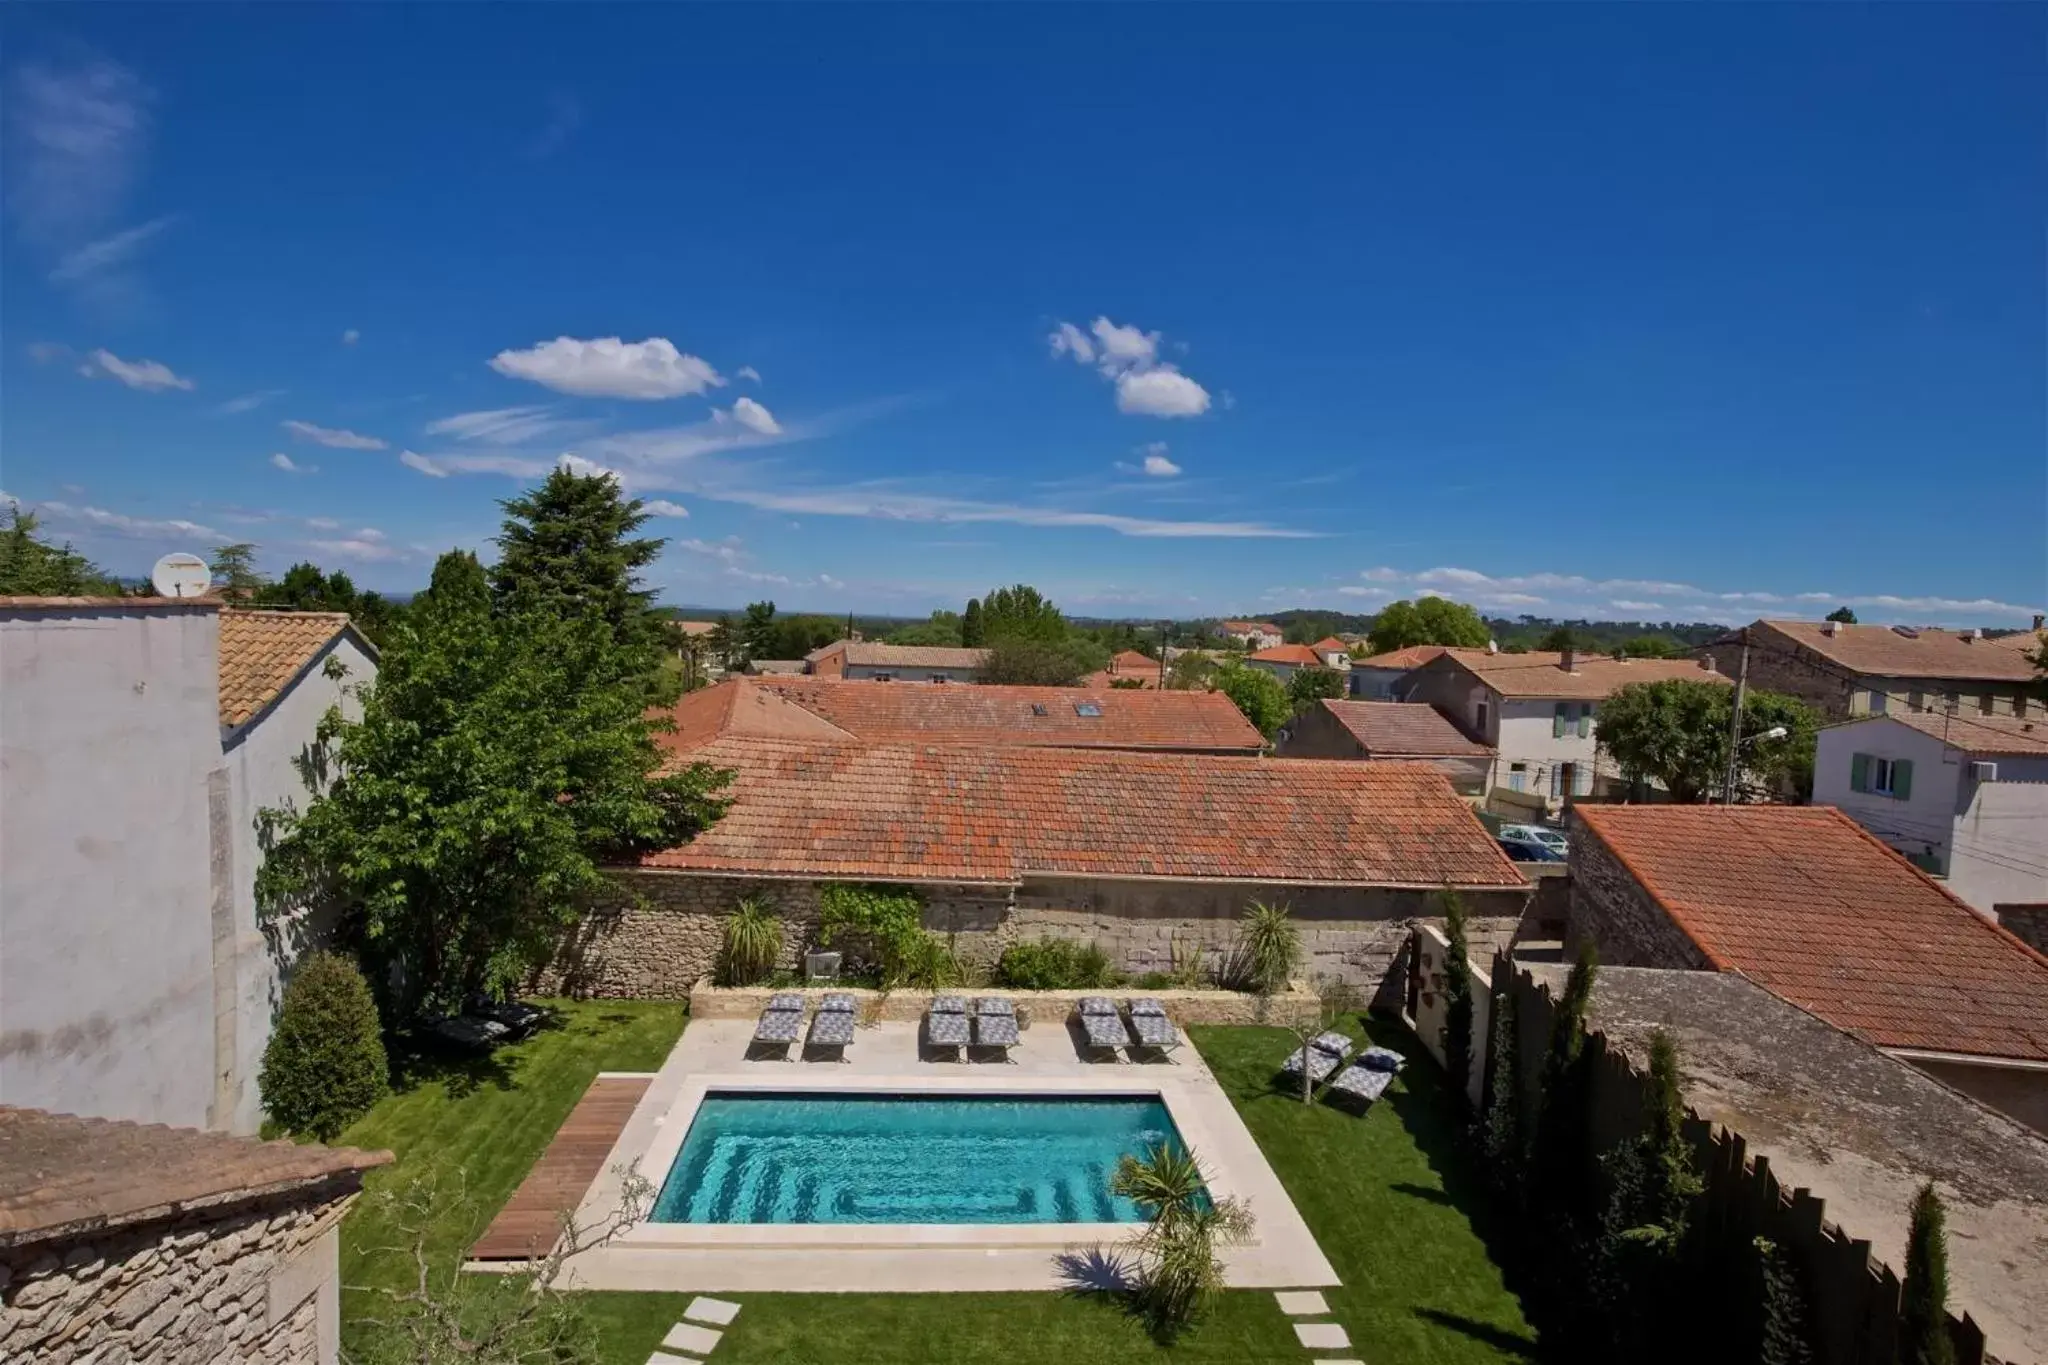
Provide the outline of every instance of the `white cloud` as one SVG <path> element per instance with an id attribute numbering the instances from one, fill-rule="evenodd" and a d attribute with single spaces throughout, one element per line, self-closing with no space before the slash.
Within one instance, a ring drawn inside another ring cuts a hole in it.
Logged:
<path id="1" fill-rule="evenodd" d="M 1094 367 L 1115 386 L 1118 410 L 1127 414 L 1169 418 L 1198 416 L 1210 409 L 1211 397 L 1207 390 L 1172 364 L 1159 360 L 1160 335 L 1129 324 L 1115 324 L 1105 316 L 1096 318 L 1087 334 L 1070 322 L 1061 321 L 1047 340 L 1052 354 Z"/>
<path id="2" fill-rule="evenodd" d="M 1121 472 L 1142 474 L 1150 477 L 1169 478 L 1177 476 L 1183 472 L 1180 466 L 1169 458 L 1167 442 L 1150 442 L 1141 449 L 1142 459 L 1136 466 L 1119 460 L 1114 467 Z"/>
<path id="3" fill-rule="evenodd" d="M 380 450 L 389 448 L 384 440 L 343 429 L 334 429 L 295 419 L 288 419 L 280 423 L 281 427 L 300 439 L 331 448 L 355 450 Z"/>
<path id="4" fill-rule="evenodd" d="M 558 457 L 557 465 L 579 476 L 608 478 L 623 486 L 625 481 L 624 476 L 617 470 L 595 461 L 590 460 L 574 453 L 565 453 Z"/>
<path id="5" fill-rule="evenodd" d="M 665 499 L 656 498 L 644 501 L 643 510 L 651 516 L 674 518 L 687 518 L 689 514 L 687 508 L 678 503 Z"/>
<path id="6" fill-rule="evenodd" d="M 1643 612 L 1644 611 L 1660 611 L 1664 609 L 1663 604 L 1653 601 L 1645 601 L 1625 599 L 1611 599 L 1607 604 L 1618 610 Z"/>
<path id="7" fill-rule="evenodd" d="M 844 581 L 821 571 L 817 576 L 818 585 L 835 590 L 846 588 L 846 584 Z"/>
<path id="8" fill-rule="evenodd" d="M 234 415 L 251 411 L 273 398 L 281 395 L 286 391 L 279 389 L 275 389 L 246 394 L 223 402 L 212 410 L 215 415 Z"/>
<path id="9" fill-rule="evenodd" d="M 696 356 L 681 353 L 664 337 L 629 344 L 616 337 L 581 340 L 564 336 L 523 351 L 505 350 L 488 362 L 500 374 L 537 383 L 554 390 L 575 395 L 650 400 L 698 394 L 726 382 L 709 363 Z"/>
<path id="10" fill-rule="evenodd" d="M 736 537 L 729 537 L 723 540 L 714 542 L 696 538 L 683 539 L 671 542 L 676 547 L 693 553 L 716 559 L 729 566 L 736 566 L 743 557 L 740 540 Z"/>
<path id="11" fill-rule="evenodd" d="M 760 434 L 772 436 L 781 434 L 782 429 L 766 407 L 748 397 L 742 396 L 735 401 L 731 410 L 732 419 L 747 428 Z"/>
<path id="12" fill-rule="evenodd" d="M 447 478 L 451 471 L 444 469 L 435 461 L 429 457 L 405 449 L 399 456 L 400 464 L 433 478 Z"/>
<path id="13" fill-rule="evenodd" d="M 121 211 L 138 172 L 149 138 L 151 92 L 131 70 L 110 61 L 97 60 L 64 67 L 32 62 L 15 68 L 8 83 L 10 163 L 8 206 L 26 238 L 46 248 L 74 250 L 104 229 Z"/>
<path id="14" fill-rule="evenodd" d="M 333 557 L 375 563 L 392 562 L 410 558 L 413 552 L 405 548 L 392 545 L 379 533 L 366 530 L 352 536 L 335 539 L 318 539 L 307 542 L 315 549 Z"/>
<path id="15" fill-rule="evenodd" d="M 55 284 L 76 283 L 108 270 L 117 269 L 131 262 L 149 241 L 174 221 L 175 215 L 166 215 L 110 236 L 87 243 L 63 254 L 48 279 Z"/>
<path id="16" fill-rule="evenodd" d="M 319 517 L 306 518 L 306 525 L 313 529 L 329 531 L 340 529 L 341 523 L 331 518 Z"/>
<path id="17" fill-rule="evenodd" d="M 549 405 L 533 405 L 460 413 L 431 422 L 423 429 L 429 434 L 450 436 L 463 441 L 487 440 L 509 444 L 520 444 L 587 428 L 587 424 L 562 419 L 553 415 L 556 410 Z"/>
<path id="18" fill-rule="evenodd" d="M 751 365 L 742 365 L 735 372 L 737 378 L 746 380 L 758 384 L 762 382 L 762 378 L 758 370 Z"/>
<path id="19" fill-rule="evenodd" d="M 340 338 L 341 342 L 344 346 L 354 346 L 359 342 L 361 333 L 358 329 L 350 328 L 343 331 Z"/>
<path id="20" fill-rule="evenodd" d="M 804 491 L 781 487 L 770 489 L 708 484 L 692 489 L 701 497 L 787 513 L 843 516 L 926 523 L 999 523 L 1043 527 L 1094 528 L 1139 538 L 1315 538 L 1316 533 L 1251 522 L 1165 520 L 1074 509 L 988 502 L 860 487 Z"/>
<path id="21" fill-rule="evenodd" d="M 80 367 L 81 373 L 89 377 L 104 373 L 129 387 L 148 392 L 159 392 L 172 389 L 189 391 L 196 387 L 193 380 L 176 374 L 167 366 L 155 360 L 124 361 L 103 348 L 91 352 L 86 363 Z"/>
<path id="22" fill-rule="evenodd" d="M 136 517 L 89 505 L 80 506 L 58 501 L 40 503 L 36 510 L 55 523 L 86 527 L 126 537 L 139 538 L 160 538 L 173 535 L 197 538 L 218 538 L 221 534 L 211 527 L 184 519 Z"/>
<path id="23" fill-rule="evenodd" d="M 284 472 L 292 474 L 313 474 L 318 472 L 317 466 L 295 462 L 287 453 L 279 452 L 271 455 L 269 461 L 272 466 Z"/>

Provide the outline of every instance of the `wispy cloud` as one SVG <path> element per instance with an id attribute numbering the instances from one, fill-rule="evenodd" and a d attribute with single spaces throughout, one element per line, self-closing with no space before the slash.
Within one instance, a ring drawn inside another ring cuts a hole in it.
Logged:
<path id="1" fill-rule="evenodd" d="M 108 376 L 131 388 L 147 392 L 160 392 L 173 389 L 188 391 L 196 388 L 193 380 L 175 373 L 166 365 L 158 361 L 145 359 L 129 362 L 102 348 L 92 351 L 78 369 L 87 377 Z"/>
<path id="2" fill-rule="evenodd" d="M 132 70 L 111 61 L 91 60 L 75 64 L 25 63 L 12 71 L 7 92 L 12 147 L 8 207 L 25 238 L 44 247 L 68 252 L 103 232 L 121 211 L 139 171 L 149 138 L 152 94 Z"/>
<path id="3" fill-rule="evenodd" d="M 395 544 L 382 532 L 374 528 L 364 527 L 342 537 L 310 540 L 307 544 L 315 550 L 339 558 L 371 563 L 395 562 L 418 557 L 418 552 L 410 547 Z"/>
<path id="4" fill-rule="evenodd" d="M 298 419 L 287 419 L 280 423 L 281 427 L 298 439 L 330 448 L 367 451 L 388 449 L 387 441 L 344 429 L 327 428 Z"/>
<path id="5" fill-rule="evenodd" d="M 1174 478 L 1183 472 L 1181 466 L 1169 458 L 1167 442 L 1151 442 L 1140 450 L 1141 460 L 1136 463 L 1118 461 L 1114 467 L 1120 472 L 1141 474 L 1152 478 Z"/>
<path id="6" fill-rule="evenodd" d="M 269 462 L 273 467 L 289 474 L 300 475 L 310 475 L 318 472 L 318 466 L 296 462 L 287 453 L 280 452 L 270 455 Z"/>
<path id="7" fill-rule="evenodd" d="M 556 391 L 581 396 L 655 400 L 698 394 L 727 382 L 706 360 L 679 351 L 667 338 L 657 337 L 629 344 L 618 337 L 583 340 L 562 336 L 524 350 L 505 350 L 489 361 L 491 368 L 504 375 L 533 382 Z"/>
<path id="8" fill-rule="evenodd" d="M 361 333 L 357 328 L 347 328 L 340 335 L 341 344 L 345 346 L 354 346 L 360 341 Z"/>
<path id="9" fill-rule="evenodd" d="M 730 410 L 730 419 L 760 435 L 771 436 L 781 435 L 783 429 L 766 407 L 749 397 L 738 397 Z"/>
<path id="10" fill-rule="evenodd" d="M 93 505 L 79 505 L 61 501 L 46 501 L 36 505 L 36 511 L 58 529 L 68 527 L 93 530 L 128 538 L 155 539 L 171 536 L 218 538 L 221 533 L 208 526 L 185 519 L 142 517 L 116 512 Z"/>
<path id="11" fill-rule="evenodd" d="M 109 271 L 127 266 L 138 256 L 146 244 L 175 221 L 176 215 L 166 215 L 137 226 L 85 244 L 65 253 L 49 275 L 52 284 L 74 284 Z"/>
<path id="12" fill-rule="evenodd" d="M 757 384 L 762 383 L 762 377 L 759 371 L 752 365 L 742 365 L 735 372 L 736 377 Z"/>
<path id="13" fill-rule="evenodd" d="M 242 395 L 228 400 L 216 406 L 212 411 L 216 415 L 227 416 L 249 412 L 276 397 L 283 395 L 286 391 L 282 389 L 271 389 Z"/>
<path id="14" fill-rule="evenodd" d="M 423 430 L 428 434 L 448 436 L 464 442 L 486 441 L 514 445 L 545 439 L 554 439 L 592 430 L 592 423 L 559 418 L 553 406 L 533 405 L 460 413 L 428 423 Z"/>
<path id="15" fill-rule="evenodd" d="M 1098 316 L 1086 332 L 1070 322 L 1061 321 L 1047 339 L 1051 354 L 1093 367 L 1114 385 L 1118 409 L 1124 413 L 1169 418 L 1198 416 L 1208 411 L 1212 403 L 1208 391 L 1173 364 L 1159 359 L 1160 334 Z"/>
<path id="16" fill-rule="evenodd" d="M 649 515 L 657 517 L 676 518 L 687 518 L 689 514 L 687 508 L 680 504 L 666 499 L 655 498 L 646 500 L 643 505 L 643 510 Z"/>

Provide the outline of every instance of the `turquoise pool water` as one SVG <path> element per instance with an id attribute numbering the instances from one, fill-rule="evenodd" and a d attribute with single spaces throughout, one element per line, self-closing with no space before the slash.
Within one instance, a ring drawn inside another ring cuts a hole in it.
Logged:
<path id="1" fill-rule="evenodd" d="M 1109 1193 L 1109 1180 L 1121 1156 L 1182 1139 L 1158 1097 L 979 1096 L 712 1093 L 704 1099 L 651 1213 L 656 1222 L 740 1224 L 928 1224 L 1137 1222 L 1135 1207 Z"/>

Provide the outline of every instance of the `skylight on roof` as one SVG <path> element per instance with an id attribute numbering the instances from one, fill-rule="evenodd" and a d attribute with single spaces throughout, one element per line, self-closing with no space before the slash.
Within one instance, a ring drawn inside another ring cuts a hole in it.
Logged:
<path id="1" fill-rule="evenodd" d="M 1102 713 L 1100 704 L 1093 701 L 1083 701 L 1075 703 L 1075 710 L 1078 715 L 1084 717 L 1100 717 Z"/>
<path id="2" fill-rule="evenodd" d="M 1041 717 L 1048 716 L 1049 712 L 1047 706 L 1041 703 L 1032 703 L 1031 710 L 1033 715 Z"/>

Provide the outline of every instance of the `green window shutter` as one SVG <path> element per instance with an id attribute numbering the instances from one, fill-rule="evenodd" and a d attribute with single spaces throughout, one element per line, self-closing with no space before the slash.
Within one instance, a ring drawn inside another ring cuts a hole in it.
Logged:
<path id="1" fill-rule="evenodd" d="M 1555 708 L 1553 722 L 1553 738 L 1561 738 L 1565 735 L 1568 716 L 1568 706 L 1563 703 L 1558 703 Z"/>
<path id="2" fill-rule="evenodd" d="M 1867 792 L 1869 788 L 1869 777 L 1870 755 L 1863 753 L 1854 753 L 1852 757 L 1851 772 L 1851 789 L 1856 792 Z"/>
<path id="3" fill-rule="evenodd" d="M 1577 725 L 1577 735 L 1581 738 L 1586 738 L 1590 736 L 1591 728 L 1592 704 L 1583 702 L 1578 708 Z"/>
<path id="4" fill-rule="evenodd" d="M 1903 801 L 1909 799 L 1911 793 L 1912 763 L 1908 760 L 1901 759 L 1894 762 L 1893 788 L 1892 794 L 1895 799 Z"/>

